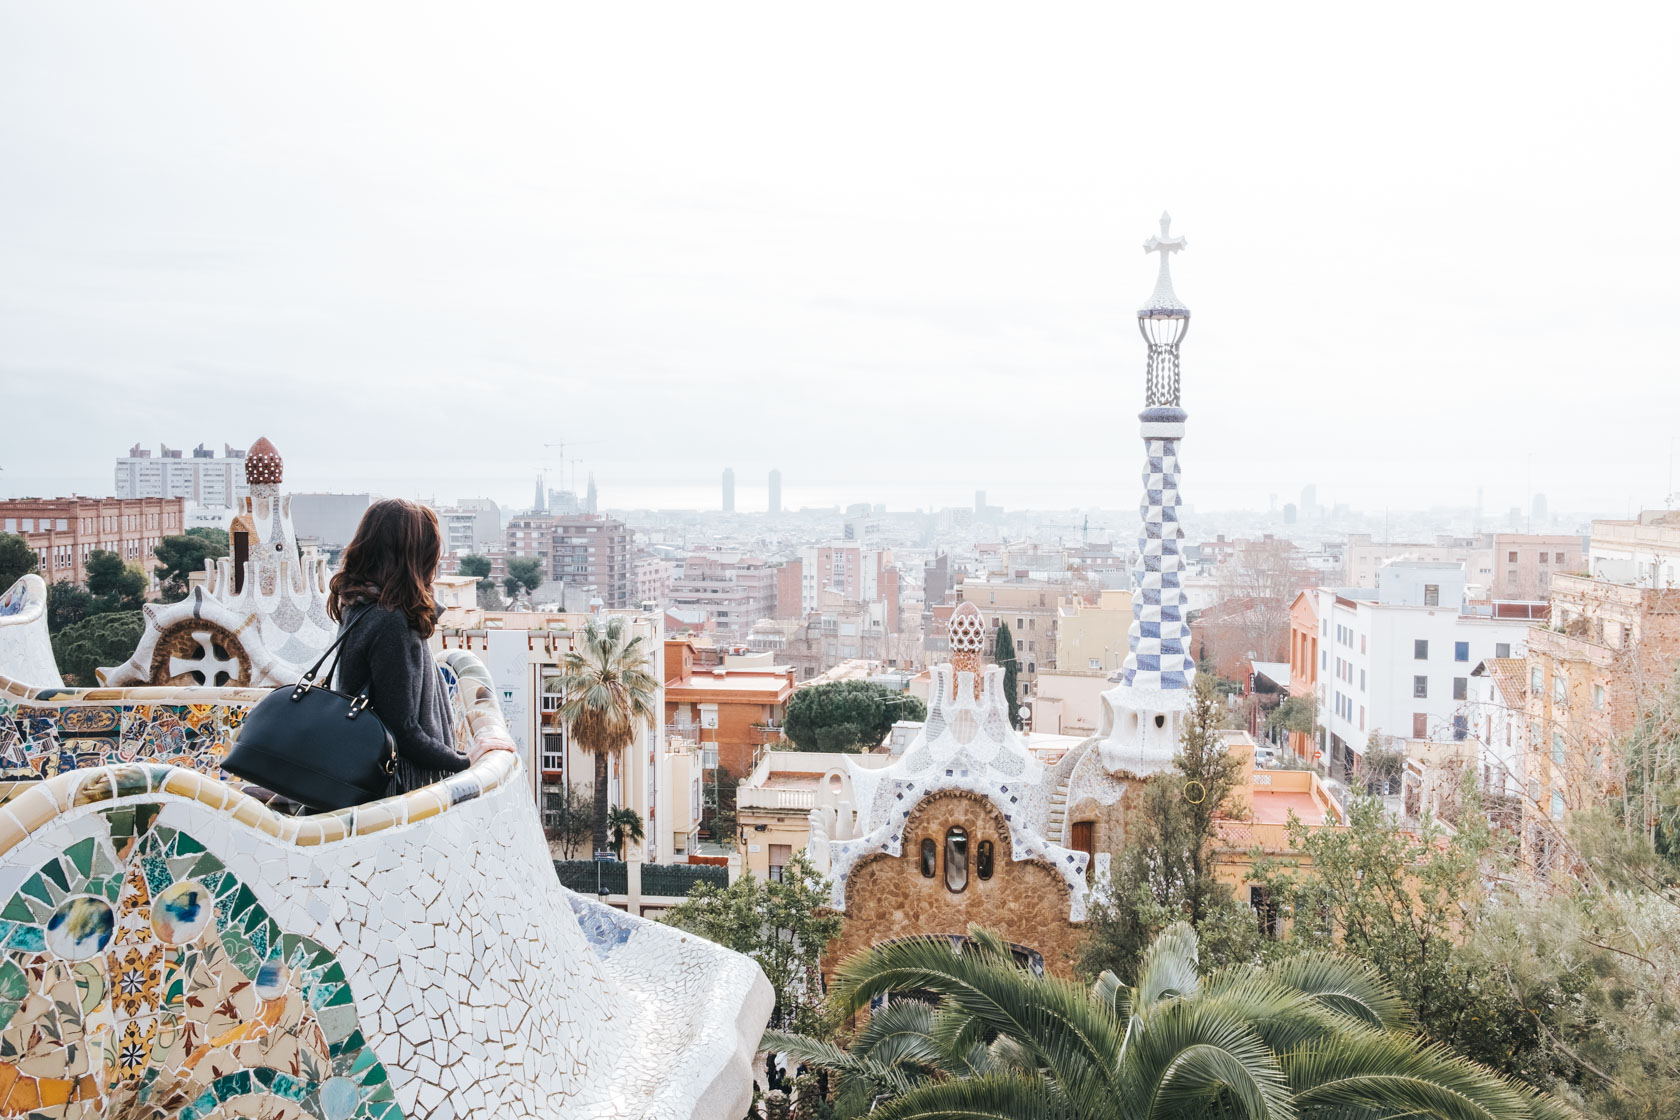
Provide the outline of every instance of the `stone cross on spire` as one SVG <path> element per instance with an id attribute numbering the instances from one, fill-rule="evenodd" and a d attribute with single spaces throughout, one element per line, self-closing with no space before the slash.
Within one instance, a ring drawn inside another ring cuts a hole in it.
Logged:
<path id="1" fill-rule="evenodd" d="M 1160 254 L 1158 279 L 1152 296 L 1143 309 L 1142 313 L 1188 313 L 1188 309 L 1177 298 L 1172 286 L 1169 268 L 1169 256 L 1187 247 L 1187 241 L 1183 236 L 1169 236 L 1170 214 L 1163 212 L 1160 221 L 1160 235 L 1151 237 L 1142 245 L 1145 252 L 1156 252 Z"/>

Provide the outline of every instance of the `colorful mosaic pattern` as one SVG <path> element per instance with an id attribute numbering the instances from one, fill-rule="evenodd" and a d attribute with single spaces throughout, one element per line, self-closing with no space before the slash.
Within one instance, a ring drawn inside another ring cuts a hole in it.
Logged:
<path id="1" fill-rule="evenodd" d="M 1181 544 L 1183 532 L 1177 516 L 1179 508 L 1177 438 L 1149 433 L 1152 426 L 1181 431 L 1185 417 L 1182 409 L 1161 407 L 1144 411 L 1147 459 L 1143 477 L 1145 493 L 1140 509 L 1142 522 L 1138 558 L 1133 569 L 1133 620 L 1129 634 L 1129 651 L 1123 667 L 1123 680 L 1126 686 L 1147 690 L 1188 690 L 1196 671 L 1191 653 L 1186 597 L 1181 585 Z"/>
<path id="2" fill-rule="evenodd" d="M 147 702 L 132 694 L 168 692 L 162 689 L 34 690 L 27 699 L 0 691 L 0 804 L 8 798 L 4 783 L 38 780 L 79 769 L 136 762 L 160 763 L 200 772 L 239 788 L 244 783 L 220 769 L 248 709 L 268 694 L 265 689 L 174 689 L 175 700 L 202 694 L 205 702 Z M 472 748 L 473 734 L 457 668 L 441 660 L 438 667 L 445 681 L 455 719 L 456 740 L 463 752 Z"/>
<path id="3" fill-rule="evenodd" d="M 100 812 L 103 829 L 71 846 L 25 881 L 0 912 L 0 1114 L 198 1120 L 258 1116 L 279 1120 L 397 1120 L 402 1116 L 384 1067 L 366 1041 L 345 973 L 332 954 L 310 938 L 282 930 L 243 882 L 192 836 L 156 823 L 161 803 L 132 802 Z"/>

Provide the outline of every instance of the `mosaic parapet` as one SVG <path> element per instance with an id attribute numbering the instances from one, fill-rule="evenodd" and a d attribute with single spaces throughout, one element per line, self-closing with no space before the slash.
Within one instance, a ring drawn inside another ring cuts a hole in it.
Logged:
<path id="1" fill-rule="evenodd" d="M 0 667 L 39 687 L 62 688 L 62 682 L 52 650 L 46 615 L 46 584 L 39 575 L 27 574 L 13 583 L 0 597 Z"/>
<path id="2" fill-rule="evenodd" d="M 604 909 L 565 890 L 555 878 L 518 755 L 489 749 L 465 772 L 414 793 L 317 817 L 283 818 L 208 772 L 152 761 L 74 768 L 19 784 L 0 821 L 0 1115 L 85 1116 L 389 1120 L 399 1117 L 670 1117 L 743 1115 L 750 1100 L 750 1059 L 772 1005 L 769 987 L 754 963 L 674 929 Z M 17 690 L 3 694 L 62 709 L 206 701 L 237 708 L 267 694 L 262 690 Z M 463 734 L 481 749 L 507 736 L 482 664 L 458 650 L 448 660 Z"/>

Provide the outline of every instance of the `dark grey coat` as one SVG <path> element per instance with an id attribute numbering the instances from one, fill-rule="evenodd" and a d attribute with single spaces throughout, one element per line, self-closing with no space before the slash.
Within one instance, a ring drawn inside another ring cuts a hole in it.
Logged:
<path id="1" fill-rule="evenodd" d="M 346 611 L 347 630 L 336 669 L 337 691 L 353 695 L 371 682 L 370 706 L 394 736 L 397 752 L 396 772 L 387 796 L 432 784 L 469 767 L 469 759 L 457 750 L 446 686 L 431 651 L 400 612 L 374 604 L 357 604 Z"/>

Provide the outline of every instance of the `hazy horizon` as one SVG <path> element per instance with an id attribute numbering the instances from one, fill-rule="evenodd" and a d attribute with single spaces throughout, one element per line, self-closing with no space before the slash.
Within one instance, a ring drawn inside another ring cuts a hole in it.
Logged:
<path id="1" fill-rule="evenodd" d="M 1104 7 L 1024 13 L 955 6 L 848 9 L 844 20 L 792 9 L 296 6 L 270 10 L 183 4 L 0 9 L 0 237 L 0 377 L 12 422 L 0 447 L 0 494 L 110 493 L 114 460 L 132 445 L 275 442 L 288 459 L 288 488 L 527 501 L 539 470 L 554 479 L 563 438 L 611 507 L 661 506 L 658 495 L 716 496 L 722 468 L 735 468 L 739 506 L 760 505 L 765 472 L 784 471 L 784 505 L 965 506 L 978 488 L 1005 508 L 1125 508 L 1137 502 L 1143 350 L 1133 316 L 1155 279 L 1141 245 L 1166 207 L 1190 246 L 1173 261 L 1178 291 L 1195 313 L 1184 352 L 1183 496 L 1199 509 L 1264 509 L 1316 482 L 1321 500 L 1375 510 L 1482 504 L 1492 518 L 1544 491 L 1553 509 L 1621 511 L 1666 503 L 1680 411 L 1673 312 L 1680 233 L 1669 109 L 1680 100 L 1674 11 L 1640 9 L 1634 25 L 1425 5 L 1397 21 L 1343 8 L 1177 11 L 1169 22 Z"/>

